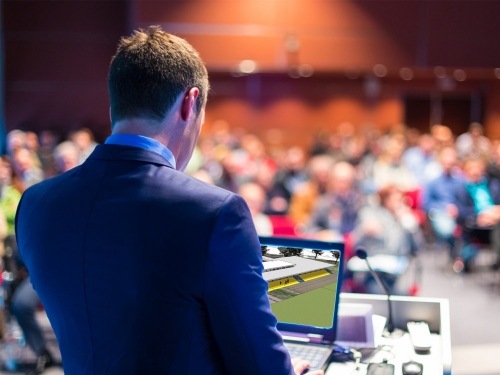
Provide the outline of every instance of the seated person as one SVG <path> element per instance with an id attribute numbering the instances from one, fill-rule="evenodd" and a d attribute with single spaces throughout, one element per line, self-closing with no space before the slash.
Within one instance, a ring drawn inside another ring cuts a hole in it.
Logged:
<path id="1" fill-rule="evenodd" d="M 80 164 L 80 160 L 81 154 L 78 146 L 74 143 L 70 141 L 65 141 L 60 144 L 54 149 L 53 156 L 54 157 L 56 173 L 59 174 L 64 173 L 74 168 Z"/>
<path id="2" fill-rule="evenodd" d="M 22 147 L 14 150 L 13 153 L 12 165 L 14 170 L 19 177 L 22 187 L 22 191 L 35 184 L 41 182 L 44 178 L 43 171 L 36 166 L 31 152 L 26 148 Z"/>
<path id="3" fill-rule="evenodd" d="M 456 165 L 457 159 L 457 155 L 455 149 L 451 147 L 445 147 L 440 152 L 439 159 L 442 170 L 441 175 L 429 183 L 424 190 L 424 197 L 423 206 L 429 217 L 433 229 L 437 237 L 448 245 L 451 251 L 454 247 L 455 241 L 454 235 L 456 227 L 456 221 L 458 214 L 458 210 L 456 198 L 456 192 L 463 184 L 460 178 L 453 173 L 453 169 Z"/>
<path id="4" fill-rule="evenodd" d="M 363 205 L 364 200 L 362 195 L 355 186 L 356 180 L 356 172 L 354 167 L 347 162 L 338 162 L 332 169 L 330 174 L 326 193 L 319 198 L 309 224 L 309 231 L 316 233 L 320 233 L 320 238 L 328 238 L 325 232 L 330 232 L 330 238 L 334 239 L 352 232 L 356 222 L 358 212 Z"/>
<path id="5" fill-rule="evenodd" d="M 311 214 L 316 204 L 318 197 L 325 193 L 328 184 L 329 174 L 333 164 L 333 159 L 327 155 L 316 155 L 309 160 L 308 165 L 308 181 L 297 187 L 291 198 L 290 206 L 287 214 L 297 223 L 302 224 L 307 224 L 310 220 Z"/>
<path id="6" fill-rule="evenodd" d="M 285 155 L 284 166 L 278 170 L 275 176 L 275 185 L 281 188 L 284 193 L 288 204 L 292 195 L 298 188 L 298 187 L 308 180 L 305 165 L 306 160 L 304 151 L 299 147 L 292 147 L 287 150 Z"/>
<path id="7" fill-rule="evenodd" d="M 253 182 L 257 183 L 264 191 L 265 195 L 265 200 L 264 213 L 268 215 L 285 215 L 288 209 L 289 204 L 288 203 L 287 193 L 281 184 L 275 182 L 275 168 L 263 163 L 259 168 Z"/>
<path id="8" fill-rule="evenodd" d="M 464 164 L 465 182 L 457 191 L 458 221 L 462 227 L 462 236 L 465 243 L 460 255 L 464 262 L 465 271 L 469 270 L 470 262 L 475 256 L 477 249 L 472 243 L 473 239 L 484 234 L 484 230 L 489 230 L 489 237 L 495 251 L 500 255 L 500 182 L 499 180 L 486 177 L 485 173 L 486 167 L 486 161 L 480 157 L 476 157 L 465 160 Z"/>
<path id="9" fill-rule="evenodd" d="M 375 187 L 378 191 L 389 185 L 393 185 L 403 191 L 412 191 L 418 189 L 418 182 L 410 169 L 408 169 L 402 159 L 402 157 L 405 147 L 405 141 L 403 137 L 399 136 L 393 136 L 387 140 L 383 154 L 378 158 L 373 167 L 373 178 Z"/>
<path id="10" fill-rule="evenodd" d="M 259 185 L 255 183 L 245 183 L 240 188 L 238 192 L 246 202 L 248 206 L 258 235 L 263 236 L 273 236 L 273 227 L 271 221 L 267 215 L 263 213 L 266 203 L 266 195 L 264 189 Z"/>
<path id="11" fill-rule="evenodd" d="M 389 185 L 379 191 L 380 205 L 368 205 L 361 209 L 358 215 L 358 219 L 353 233 L 355 248 L 362 247 L 366 249 L 369 256 L 380 255 L 405 256 L 409 256 L 416 253 L 421 242 L 421 233 L 418 223 L 410 209 L 403 202 L 403 192 L 393 185 Z M 380 277 L 392 293 L 394 294 L 397 275 L 385 273 L 380 275 Z M 366 292 L 371 293 L 384 293 L 371 276 L 367 275 L 365 282 Z"/>
<path id="12" fill-rule="evenodd" d="M 439 165 L 436 159 L 435 154 L 436 143 L 433 137 L 429 134 L 422 134 L 418 140 L 418 146 L 412 147 L 405 151 L 402 158 L 404 164 L 411 172 L 418 182 L 421 187 L 439 175 Z"/>
<path id="13" fill-rule="evenodd" d="M 488 138 L 483 135 L 484 130 L 482 125 L 477 122 L 471 123 L 467 132 L 458 136 L 456 140 L 455 145 L 458 155 L 460 159 L 465 159 L 478 156 L 485 157 L 490 154 L 491 150 L 491 143 Z"/>

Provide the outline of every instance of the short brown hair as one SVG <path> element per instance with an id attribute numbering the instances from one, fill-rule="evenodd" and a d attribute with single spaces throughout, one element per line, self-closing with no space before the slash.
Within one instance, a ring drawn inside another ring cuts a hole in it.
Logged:
<path id="1" fill-rule="evenodd" d="M 393 194 L 398 193 L 402 193 L 402 191 L 394 185 L 390 184 L 378 190 L 378 195 L 380 199 L 381 206 L 385 206 L 387 199 Z"/>
<path id="2" fill-rule="evenodd" d="M 146 30 L 139 29 L 129 37 L 120 39 L 116 55 L 112 58 L 108 78 L 108 84 L 113 125 L 118 121 L 127 118 L 143 118 L 153 121 L 161 121 L 172 107 L 179 95 L 191 87 L 197 87 L 199 91 L 197 103 L 198 114 L 205 103 L 209 87 L 207 70 L 196 50 L 185 40 L 165 32 L 158 26 L 151 26 Z"/>

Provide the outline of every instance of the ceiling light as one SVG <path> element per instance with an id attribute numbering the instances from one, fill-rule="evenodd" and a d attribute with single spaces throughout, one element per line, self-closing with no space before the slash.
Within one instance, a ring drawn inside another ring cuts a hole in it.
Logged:
<path id="1" fill-rule="evenodd" d="M 374 74 L 378 77 L 384 77 L 387 75 L 388 71 L 387 67 L 385 65 L 381 64 L 376 64 L 373 68 L 373 70 Z"/>
<path id="2" fill-rule="evenodd" d="M 239 69 L 242 73 L 246 74 L 250 74 L 256 71 L 257 65 L 254 60 L 242 60 L 239 65 Z"/>

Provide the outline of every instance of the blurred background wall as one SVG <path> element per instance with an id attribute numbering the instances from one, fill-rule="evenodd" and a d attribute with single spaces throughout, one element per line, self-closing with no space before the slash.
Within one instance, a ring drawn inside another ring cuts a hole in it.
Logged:
<path id="1" fill-rule="evenodd" d="M 500 2 L 486 1 L 396 1 L 269 0 L 210 0 L 48 1 L 4 1 L 2 25 L 5 43 L 5 114 L 7 130 L 18 128 L 33 130 L 52 129 L 63 133 L 84 126 L 90 127 L 101 141 L 109 132 L 108 106 L 106 79 L 108 66 L 119 38 L 137 28 L 159 23 L 165 30 L 187 39 L 200 53 L 210 72 L 212 89 L 207 110 L 206 131 L 218 120 L 226 120 L 233 128 L 244 128 L 260 136 L 269 143 L 309 145 L 316 134 L 350 123 L 357 129 L 374 127 L 383 130 L 401 122 L 426 132 L 432 124 L 443 123 L 459 134 L 465 131 L 471 121 L 483 122 L 488 136 L 500 139 L 500 50 L 497 46 L 500 34 L 497 24 Z"/>

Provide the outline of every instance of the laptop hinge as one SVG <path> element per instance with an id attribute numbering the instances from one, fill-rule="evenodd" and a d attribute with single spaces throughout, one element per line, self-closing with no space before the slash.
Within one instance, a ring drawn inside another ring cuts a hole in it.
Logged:
<path id="1" fill-rule="evenodd" d="M 282 337 L 284 340 L 301 343 L 315 343 L 319 344 L 323 343 L 323 335 L 315 334 L 300 334 L 288 332 L 282 332 Z"/>

